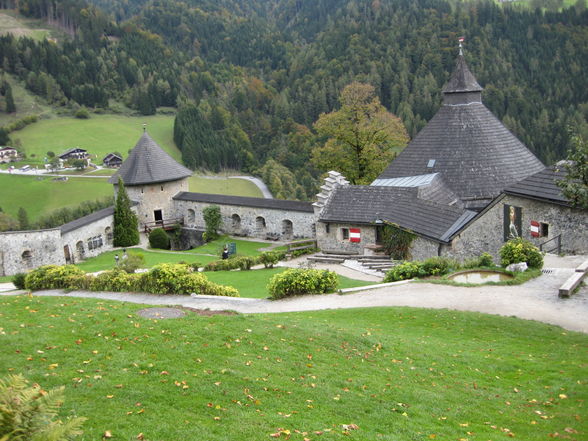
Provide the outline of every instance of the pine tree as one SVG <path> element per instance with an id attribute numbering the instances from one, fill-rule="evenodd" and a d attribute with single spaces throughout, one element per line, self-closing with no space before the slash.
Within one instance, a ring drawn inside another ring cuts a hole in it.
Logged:
<path id="1" fill-rule="evenodd" d="M 138 219 L 134 212 L 131 210 L 130 201 L 123 182 L 119 176 L 118 185 L 118 191 L 115 204 L 114 215 L 113 243 L 115 247 L 126 247 L 135 245 L 139 243 Z"/>
<path id="2" fill-rule="evenodd" d="M 20 230 L 26 230 L 30 227 L 27 211 L 22 207 L 20 207 L 17 214 L 19 225 Z"/>
<path id="3" fill-rule="evenodd" d="M 15 104 L 11 87 L 8 85 L 6 89 L 5 97 L 6 107 L 6 112 L 8 113 L 12 113 L 16 112 L 16 108 Z"/>

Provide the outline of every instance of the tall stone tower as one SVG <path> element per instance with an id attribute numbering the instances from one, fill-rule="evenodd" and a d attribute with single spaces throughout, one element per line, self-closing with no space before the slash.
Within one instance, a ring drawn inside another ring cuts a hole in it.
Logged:
<path id="1" fill-rule="evenodd" d="M 132 201 L 137 202 L 137 213 L 140 227 L 146 224 L 158 223 L 174 217 L 173 203 L 172 199 L 177 193 L 188 190 L 188 178 L 192 175 L 191 171 L 177 162 L 162 149 L 145 131 L 120 168 L 108 181 L 114 185 L 115 195 L 118 191 L 118 178 L 122 179 L 129 197 Z"/>

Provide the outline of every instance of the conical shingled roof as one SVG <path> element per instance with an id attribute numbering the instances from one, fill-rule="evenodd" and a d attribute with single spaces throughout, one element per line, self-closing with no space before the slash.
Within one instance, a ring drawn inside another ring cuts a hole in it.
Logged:
<path id="1" fill-rule="evenodd" d="M 128 157 L 121 165 L 120 170 L 109 179 L 110 184 L 117 184 L 119 175 L 126 186 L 139 185 L 173 181 L 188 177 L 192 175 L 192 171 L 181 165 L 170 156 L 151 138 L 147 132 L 144 132 L 134 148 L 133 148 Z"/>
<path id="2" fill-rule="evenodd" d="M 476 79 L 469 69 L 465 61 L 463 54 L 460 52 L 457 60 L 456 67 L 450 79 L 443 89 L 443 93 L 475 92 L 481 92 L 483 89 L 478 83 Z"/>
<path id="3" fill-rule="evenodd" d="M 385 179 L 439 173 L 450 189 L 464 201 L 473 201 L 465 205 L 479 210 L 505 188 L 543 169 L 544 165 L 482 104 L 480 93 L 481 88 L 460 55 L 458 59 L 456 71 L 444 89 L 444 104 L 429 122 L 377 179 Z"/>

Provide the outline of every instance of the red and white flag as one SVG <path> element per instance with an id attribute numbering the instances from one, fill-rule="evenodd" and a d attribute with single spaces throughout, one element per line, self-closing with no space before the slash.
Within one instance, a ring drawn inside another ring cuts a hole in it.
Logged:
<path id="1" fill-rule="evenodd" d="M 349 241 L 352 242 L 358 243 L 361 241 L 361 237 L 360 230 L 359 228 L 350 228 L 349 231 Z"/>
<path id="2" fill-rule="evenodd" d="M 540 237 L 540 226 L 539 222 L 535 221 L 532 220 L 530 223 L 531 236 L 534 237 Z"/>

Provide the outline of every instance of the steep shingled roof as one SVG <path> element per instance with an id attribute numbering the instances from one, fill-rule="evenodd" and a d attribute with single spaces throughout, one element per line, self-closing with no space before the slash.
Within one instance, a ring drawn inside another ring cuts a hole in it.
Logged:
<path id="1" fill-rule="evenodd" d="M 482 206 L 498 195 L 506 187 L 542 170 L 544 166 L 481 102 L 481 88 L 467 67 L 462 55 L 459 55 L 456 70 L 444 89 L 444 103 L 437 113 L 421 131 L 385 170 L 377 179 L 385 179 L 439 173 L 448 187 L 463 200 L 481 199 Z M 428 167 L 430 160 L 435 160 L 432 167 Z"/>
<path id="2" fill-rule="evenodd" d="M 440 241 L 447 242 L 455 232 L 476 214 L 475 212 L 418 198 L 419 187 L 403 187 L 359 186 L 351 185 L 337 188 L 320 216 L 320 222 L 332 222 L 350 224 L 375 224 L 376 219 L 380 219 L 386 222 L 397 224 L 402 228 L 410 230 L 420 235 Z"/>
<path id="3" fill-rule="evenodd" d="M 521 196 L 568 206 L 570 205 L 568 201 L 563 195 L 560 189 L 555 182 L 564 178 L 567 171 L 553 167 L 549 167 L 540 172 L 533 175 L 517 183 L 506 188 L 503 193 L 517 196 Z"/>
<path id="4" fill-rule="evenodd" d="M 121 165 L 120 169 L 108 180 L 112 184 L 117 184 L 119 175 L 126 186 L 139 185 L 173 181 L 188 177 L 192 175 L 192 171 L 183 166 L 178 163 L 170 156 L 151 138 L 147 132 L 144 132 L 134 148 L 133 148 L 128 157 Z"/>

